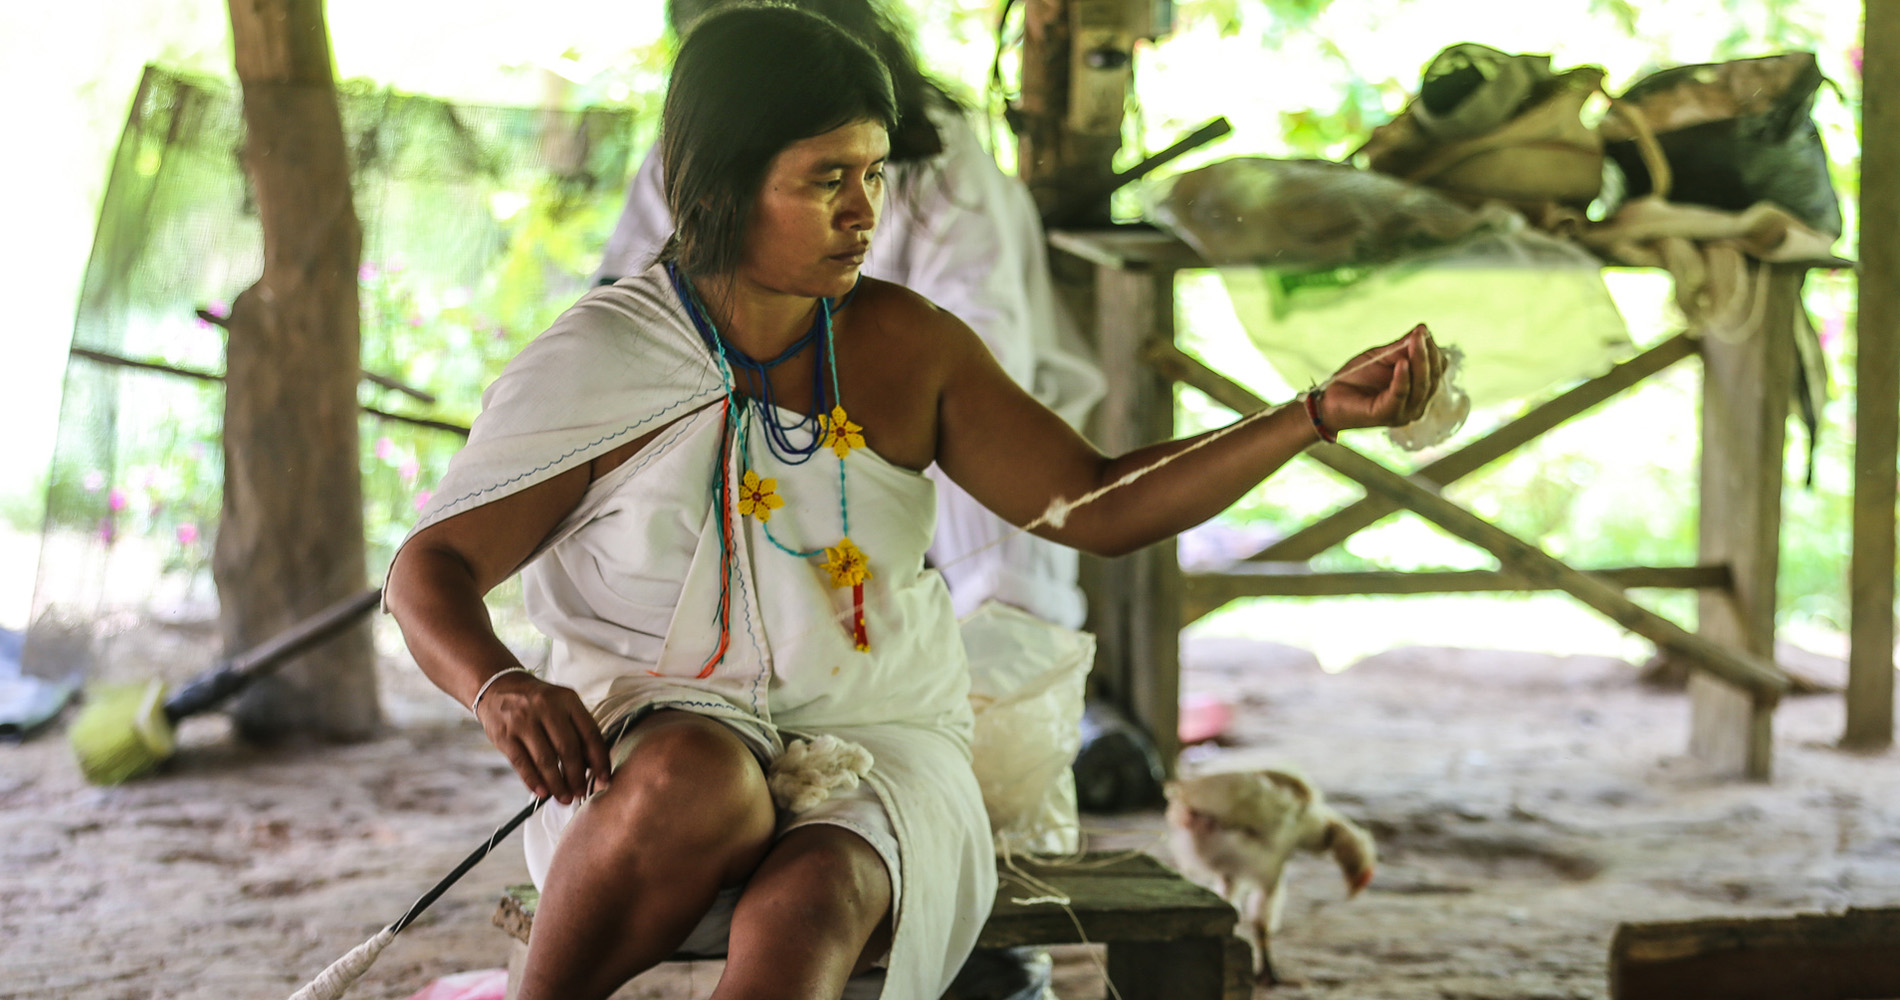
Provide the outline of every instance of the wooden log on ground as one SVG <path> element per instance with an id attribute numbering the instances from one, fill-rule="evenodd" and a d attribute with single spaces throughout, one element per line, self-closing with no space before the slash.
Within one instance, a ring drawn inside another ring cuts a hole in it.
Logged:
<path id="1" fill-rule="evenodd" d="M 357 273 L 361 246 L 321 0 L 229 0 L 236 68 L 242 86 L 246 139 L 243 157 L 263 229 L 264 269 L 258 281 L 238 297 L 226 322 L 225 493 L 213 560 L 225 648 L 252 648 L 300 619 L 364 589 L 367 577 L 359 464 L 356 386 L 361 373 Z M 366 622 L 333 639 L 320 653 L 300 658 L 245 692 L 232 711 L 243 736 L 275 740 L 302 732 L 340 740 L 367 737 L 380 725 L 372 643 Z"/>
<path id="2" fill-rule="evenodd" d="M 1766 918 L 1722 918 L 1683 922 L 1622 924 L 1617 928 L 1610 947 L 1609 972 L 1611 1000 L 1875 1000 L 1900 996 L 1900 909 L 1849 910 L 1845 913 Z"/>

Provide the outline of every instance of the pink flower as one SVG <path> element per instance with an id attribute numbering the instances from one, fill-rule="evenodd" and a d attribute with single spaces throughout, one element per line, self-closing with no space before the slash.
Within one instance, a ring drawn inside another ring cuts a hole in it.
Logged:
<path id="1" fill-rule="evenodd" d="M 1845 310 L 1835 312 L 1824 320 L 1818 336 L 1819 342 L 1824 351 L 1833 349 L 1835 345 L 1839 343 L 1845 332 L 1846 320 Z"/>
<path id="2" fill-rule="evenodd" d="M 200 310 L 203 315 L 199 315 L 196 319 L 196 324 L 200 329 L 209 330 L 213 328 L 213 324 L 206 319 L 205 315 L 220 318 L 228 317 L 230 310 L 229 304 L 222 300 L 213 300 Z"/>
<path id="3" fill-rule="evenodd" d="M 411 314 L 407 319 L 407 324 L 413 328 L 420 328 L 423 324 L 423 318 L 418 314 Z"/>
<path id="4" fill-rule="evenodd" d="M 124 510 L 127 504 L 127 497 L 123 490 L 115 488 L 110 491 L 108 497 L 108 506 L 109 510 L 116 512 Z"/>
<path id="5" fill-rule="evenodd" d="M 415 498 L 414 503 L 415 509 L 419 512 L 426 508 L 432 498 L 432 491 L 426 489 L 419 492 Z"/>
<path id="6" fill-rule="evenodd" d="M 360 265 L 358 275 L 360 281 L 365 282 L 371 282 L 376 280 L 380 274 L 380 269 L 376 263 L 372 262 L 365 262 Z"/>
<path id="7" fill-rule="evenodd" d="M 409 458 L 402 463 L 399 468 L 399 474 L 405 483 L 414 483 L 419 473 L 419 462 L 413 458 Z"/>
<path id="8" fill-rule="evenodd" d="M 374 447 L 374 453 L 376 458 L 381 461 L 388 462 L 395 453 L 395 447 L 392 440 L 385 436 L 379 438 Z"/>
<path id="9" fill-rule="evenodd" d="M 116 539 L 116 527 L 113 521 L 109 518 L 100 520 L 97 530 L 97 537 L 106 545 L 111 546 Z"/>
<path id="10" fill-rule="evenodd" d="M 105 484 L 105 478 L 102 473 L 95 470 L 86 473 L 82 478 L 82 487 L 89 493 L 98 492 Z"/>
<path id="11" fill-rule="evenodd" d="M 1856 76 L 1863 76 L 1863 58 L 1864 54 L 1862 46 L 1857 45 L 1848 50 L 1848 59 Z"/>
<path id="12" fill-rule="evenodd" d="M 185 523 L 178 526 L 176 530 L 176 537 L 181 546 L 190 546 L 199 538 L 199 530 L 195 524 Z"/>

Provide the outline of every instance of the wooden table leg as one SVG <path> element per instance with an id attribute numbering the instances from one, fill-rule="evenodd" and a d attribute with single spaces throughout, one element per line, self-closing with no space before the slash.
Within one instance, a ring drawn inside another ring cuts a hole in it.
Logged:
<path id="1" fill-rule="evenodd" d="M 1114 560 L 1084 559 L 1084 585 L 1090 603 L 1088 628 L 1097 638 L 1097 682 L 1111 700 L 1148 733 L 1168 773 L 1173 773 L 1178 747 L 1179 653 L 1183 585 L 1174 541 L 1169 539 Z M 1097 443 L 1113 454 L 1173 437 L 1173 385 L 1140 362 L 1142 348 L 1153 339 L 1172 341 L 1174 326 L 1173 271 L 1097 268 L 1095 291 L 1095 339 L 1108 385 L 1095 418 Z"/>
<path id="2" fill-rule="evenodd" d="M 1701 429 L 1699 562 L 1728 564 L 1732 588 L 1698 592 L 1698 635 L 1730 649 L 1773 660 L 1784 450 L 1796 359 L 1793 337 L 1794 315 L 1805 270 L 1772 267 L 1764 277 L 1770 284 L 1762 326 L 1739 341 L 1705 338 Z M 1763 780 L 1770 778 L 1772 753 L 1771 704 L 1703 672 L 1691 675 L 1691 753 L 1718 772 Z"/>
<path id="3" fill-rule="evenodd" d="M 1250 995 L 1250 964 L 1245 943 L 1230 934 L 1219 938 L 1194 938 L 1171 942 L 1112 943 L 1108 946 L 1107 973 L 1123 1000 L 1234 1000 Z M 1233 963 L 1236 952 L 1228 946 L 1230 941 L 1238 947 L 1240 983 L 1245 992 L 1234 993 Z"/>

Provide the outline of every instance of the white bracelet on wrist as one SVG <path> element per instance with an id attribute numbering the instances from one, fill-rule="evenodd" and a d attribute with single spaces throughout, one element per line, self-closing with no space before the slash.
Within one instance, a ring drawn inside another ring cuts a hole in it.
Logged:
<path id="1" fill-rule="evenodd" d="M 492 685 L 501 678 L 510 674 L 519 673 L 528 674 L 532 672 L 526 668 L 517 666 L 499 671 L 487 679 L 481 686 L 470 704 L 469 710 L 479 723 L 478 707 L 482 699 Z"/>

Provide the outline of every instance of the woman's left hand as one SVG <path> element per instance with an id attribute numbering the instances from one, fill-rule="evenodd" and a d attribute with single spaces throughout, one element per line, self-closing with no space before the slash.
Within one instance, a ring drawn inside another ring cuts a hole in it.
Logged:
<path id="1" fill-rule="evenodd" d="M 1318 403 L 1321 421 L 1332 431 L 1366 427 L 1401 426 L 1417 421 L 1437 390 L 1446 361 L 1424 324 L 1419 324 L 1403 337 L 1391 343 L 1368 350 L 1348 361 L 1328 382 Z"/>

